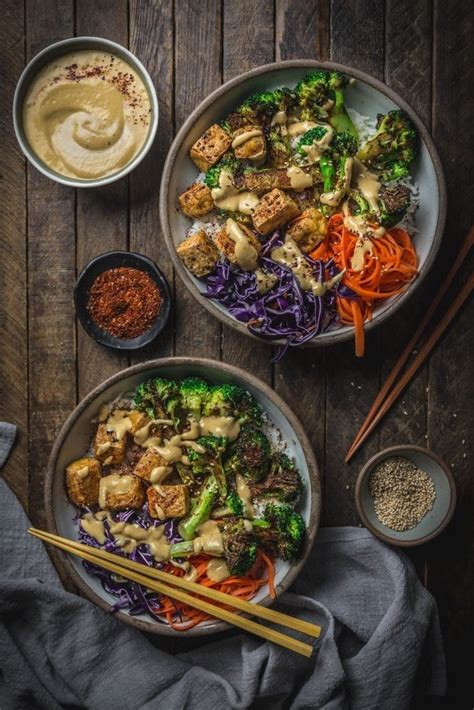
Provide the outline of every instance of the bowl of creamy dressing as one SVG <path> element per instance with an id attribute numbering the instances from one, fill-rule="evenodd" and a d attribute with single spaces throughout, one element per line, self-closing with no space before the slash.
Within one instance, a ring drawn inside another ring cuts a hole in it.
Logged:
<path id="1" fill-rule="evenodd" d="M 22 151 L 33 165 L 46 176 L 62 184 L 77 187 L 94 187 L 110 183 L 123 177 L 139 164 L 151 147 L 157 131 L 159 112 L 156 92 L 149 74 L 139 60 L 124 47 L 112 41 L 94 37 L 79 37 L 65 40 L 49 46 L 31 60 L 21 75 L 14 95 L 13 114 L 15 132 Z"/>

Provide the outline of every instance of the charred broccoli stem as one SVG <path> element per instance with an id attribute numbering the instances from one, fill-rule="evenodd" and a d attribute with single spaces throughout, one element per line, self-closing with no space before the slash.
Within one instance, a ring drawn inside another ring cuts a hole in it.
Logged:
<path id="1" fill-rule="evenodd" d="M 197 439 L 196 444 L 196 449 L 192 448 L 188 449 L 188 459 L 194 476 L 203 476 L 212 473 L 217 483 L 220 497 L 223 499 L 227 496 L 227 483 L 221 460 L 222 452 L 226 449 L 227 439 L 221 436 L 206 435 Z"/>
<path id="2" fill-rule="evenodd" d="M 293 560 L 301 554 L 305 542 L 306 528 L 305 523 L 301 515 L 290 506 L 286 504 L 275 504 L 271 503 L 266 506 L 264 513 L 264 519 L 253 523 L 254 531 L 256 535 L 258 544 L 285 560 Z"/>
<path id="3" fill-rule="evenodd" d="M 229 449 L 229 456 L 224 464 L 225 471 L 229 475 L 241 474 L 246 478 L 256 481 L 260 480 L 266 476 L 269 470 L 271 459 L 271 449 L 269 440 L 263 432 L 259 429 L 250 426 L 242 429 L 239 438 L 233 443 Z"/>
<path id="4" fill-rule="evenodd" d="M 260 425 L 262 420 L 262 411 L 260 406 L 253 396 L 247 391 L 237 385 L 229 384 L 211 386 L 209 394 L 203 412 L 205 416 L 216 415 L 227 417 L 232 417 L 237 419 L 241 425 L 247 422 L 252 422 L 257 425 Z"/>
<path id="5" fill-rule="evenodd" d="M 271 468 L 268 474 L 263 480 L 256 482 L 250 482 L 249 487 L 253 498 L 264 497 L 271 497 L 283 502 L 289 503 L 293 505 L 296 504 L 301 495 L 303 488 L 302 480 L 294 463 L 287 455 L 281 452 L 277 452 L 272 458 Z"/>
<path id="6" fill-rule="evenodd" d="M 333 94 L 334 105 L 330 111 L 330 122 L 337 132 L 349 133 L 357 142 L 358 138 L 358 133 L 347 111 L 345 103 L 344 90 L 348 84 L 348 80 L 342 73 L 335 71 L 328 74 L 328 85 L 330 90 Z"/>
<path id="7" fill-rule="evenodd" d="M 272 163 L 277 168 L 283 168 L 288 166 L 291 162 L 292 157 L 291 152 L 289 139 L 287 135 L 283 135 L 281 131 L 276 126 L 267 132 L 266 136 Z"/>
<path id="8" fill-rule="evenodd" d="M 350 183 L 351 167 L 347 161 L 352 159 L 357 150 L 357 142 L 351 134 L 344 132 L 334 134 L 328 150 L 322 157 L 320 163 L 320 168 L 323 181 L 323 193 L 320 200 L 324 202 L 324 196 L 334 192 L 335 198 L 335 204 L 328 203 L 335 207 L 344 196 Z"/>
<path id="9" fill-rule="evenodd" d="M 384 115 L 380 114 L 377 117 L 376 134 L 366 142 L 359 151 L 357 156 L 362 162 L 378 171 L 384 181 L 398 180 L 409 175 L 409 167 L 417 153 L 419 140 L 416 129 L 407 114 L 402 109 L 396 109 Z"/>
<path id="10" fill-rule="evenodd" d="M 210 518 L 210 516 L 218 490 L 218 486 L 214 477 L 210 476 L 202 487 L 199 497 L 191 514 L 186 518 L 182 520 L 178 527 L 179 533 L 184 540 L 191 540 L 195 537 L 197 529 Z"/>

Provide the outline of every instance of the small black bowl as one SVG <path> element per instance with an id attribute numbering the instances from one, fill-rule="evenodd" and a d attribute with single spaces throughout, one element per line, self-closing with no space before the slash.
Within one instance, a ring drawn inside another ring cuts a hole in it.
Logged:
<path id="1" fill-rule="evenodd" d="M 98 256 L 89 262 L 84 268 L 77 279 L 74 291 L 74 302 L 77 316 L 87 334 L 104 346 L 117 350 L 135 350 L 143 347 L 153 341 L 163 330 L 169 317 L 171 306 L 171 293 L 166 279 L 154 262 L 147 257 L 134 252 L 118 251 L 112 251 Z M 155 282 L 159 289 L 163 300 L 161 308 L 156 320 L 150 328 L 139 336 L 129 339 L 121 339 L 111 335 L 97 326 L 90 316 L 87 307 L 89 292 L 94 281 L 101 273 L 119 267 L 135 268 L 149 274 Z"/>

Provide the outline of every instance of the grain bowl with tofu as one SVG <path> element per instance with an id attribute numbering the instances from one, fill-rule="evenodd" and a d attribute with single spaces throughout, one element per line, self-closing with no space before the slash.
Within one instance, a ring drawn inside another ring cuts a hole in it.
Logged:
<path id="1" fill-rule="evenodd" d="M 291 347 L 324 344 L 354 337 L 356 356 L 365 353 L 365 331 L 396 308 L 430 266 L 439 245 L 445 214 L 444 182 L 436 150 L 417 115 L 392 90 L 360 72 L 336 65 L 296 61 L 256 68 L 218 89 L 193 112 L 173 143 L 165 168 L 160 200 L 161 221 L 174 264 L 196 299 L 220 318 L 242 332 L 278 345 L 277 360 Z"/>
<path id="2" fill-rule="evenodd" d="M 137 384 L 133 392 L 121 393 L 101 405 L 92 420 L 92 437 L 88 451 L 65 465 L 64 482 L 68 499 L 76 509 L 74 524 L 78 541 L 207 586 L 251 600 L 265 592 L 274 599 L 280 575 L 275 572 L 280 562 L 294 567 L 306 552 L 309 544 L 307 522 L 302 514 L 309 487 L 292 454 L 292 447 L 252 392 L 233 382 L 214 382 L 199 376 L 175 378 L 158 375 L 147 378 Z M 130 616 L 144 615 L 179 632 L 207 623 L 210 618 L 198 610 L 132 583 L 88 562 L 82 562 L 85 571 L 97 579 L 105 592 L 114 598 L 113 609 L 127 611 Z"/>

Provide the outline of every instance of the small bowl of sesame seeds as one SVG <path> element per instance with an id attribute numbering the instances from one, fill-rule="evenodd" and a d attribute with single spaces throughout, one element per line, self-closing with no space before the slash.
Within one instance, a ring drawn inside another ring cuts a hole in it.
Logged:
<path id="1" fill-rule="evenodd" d="M 361 471 L 357 480 L 355 492 L 355 500 L 359 515 L 364 525 L 376 536 L 386 542 L 399 546 L 411 546 L 423 544 L 438 535 L 448 524 L 453 514 L 456 502 L 456 492 L 455 483 L 449 468 L 442 459 L 428 449 L 413 445 L 401 445 L 388 448 L 380 452 L 368 461 Z"/>

